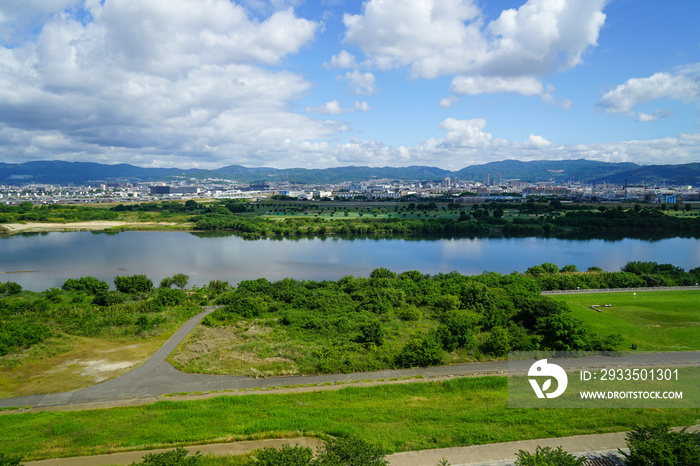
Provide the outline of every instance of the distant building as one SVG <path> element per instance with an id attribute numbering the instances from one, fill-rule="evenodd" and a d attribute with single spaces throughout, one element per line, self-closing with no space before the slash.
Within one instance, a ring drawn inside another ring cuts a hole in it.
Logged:
<path id="1" fill-rule="evenodd" d="M 490 177 L 488 173 L 487 173 L 483 175 L 483 182 L 484 186 L 489 186 L 490 184 Z"/>
<path id="2" fill-rule="evenodd" d="M 501 175 L 501 173 L 497 173 L 496 175 L 495 184 L 497 186 L 501 186 L 502 182 Z"/>
<path id="3" fill-rule="evenodd" d="M 167 195 L 171 193 L 171 187 L 169 186 L 150 186 L 150 194 L 153 195 Z"/>

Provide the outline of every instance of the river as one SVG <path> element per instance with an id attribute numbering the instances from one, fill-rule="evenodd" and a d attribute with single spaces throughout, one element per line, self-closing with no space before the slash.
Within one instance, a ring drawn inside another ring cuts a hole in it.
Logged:
<path id="1" fill-rule="evenodd" d="M 468 238 L 431 240 L 310 238 L 246 240 L 236 236 L 202 236 L 190 233 L 146 231 L 111 234 L 84 232 L 58 232 L 0 237 L 0 281 L 15 281 L 28 290 L 38 291 L 61 286 L 66 279 L 92 275 L 111 284 L 116 275 L 146 274 L 157 285 L 162 278 L 185 272 L 190 278 L 190 285 L 202 286 L 214 279 L 226 280 L 233 284 L 243 280 L 263 277 L 275 281 L 289 276 L 296 279 L 334 280 L 346 275 L 367 276 L 374 268 L 385 267 L 396 272 L 415 270 L 431 274 L 455 271 L 465 274 L 477 274 L 487 270 L 506 274 L 514 271 L 523 272 L 530 266 L 550 261 L 561 267 L 568 264 L 576 265 L 581 271 L 595 265 L 609 271 L 618 271 L 627 261 L 639 260 L 673 264 L 687 270 L 700 266 L 700 240 L 691 238 L 670 238 L 653 241 L 636 239 L 604 240 L 570 240 L 551 238 Z"/>

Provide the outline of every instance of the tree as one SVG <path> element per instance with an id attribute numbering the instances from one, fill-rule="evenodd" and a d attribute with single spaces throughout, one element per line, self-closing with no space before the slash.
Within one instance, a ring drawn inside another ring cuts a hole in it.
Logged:
<path id="1" fill-rule="evenodd" d="M 137 294 L 138 293 L 148 293 L 153 290 L 153 283 L 147 276 L 142 274 L 141 275 L 126 276 L 118 276 L 113 279 L 117 290 L 123 293 Z"/>
<path id="2" fill-rule="evenodd" d="M 109 289 L 109 285 L 103 281 L 91 276 L 88 276 L 77 279 L 67 279 L 62 286 L 62 289 L 68 291 L 74 291 L 85 292 L 89 294 L 94 295 L 107 292 Z"/>
<path id="3" fill-rule="evenodd" d="M 181 289 L 183 289 L 187 286 L 189 278 L 189 276 L 181 273 L 178 273 L 172 276 L 172 283 L 176 286 Z"/>
<path id="4" fill-rule="evenodd" d="M 519 450 L 515 464 L 517 466 L 580 466 L 584 464 L 586 460 L 575 456 L 567 452 L 560 446 L 555 449 L 548 447 L 541 447 L 537 446 L 534 454 L 528 452 L 524 450 Z"/>
<path id="5" fill-rule="evenodd" d="M 625 465 L 632 466 L 660 465 L 665 466 L 678 466 L 700 464 L 700 433 L 694 432 L 687 432 L 687 427 L 678 432 L 669 431 L 669 425 L 663 424 L 648 426 L 642 426 L 628 433 L 626 439 L 630 453 L 621 452 L 625 458 Z"/>
<path id="6" fill-rule="evenodd" d="M 563 273 L 569 273 L 578 272 L 578 267 L 577 269 L 576 265 L 565 265 L 560 271 Z"/>

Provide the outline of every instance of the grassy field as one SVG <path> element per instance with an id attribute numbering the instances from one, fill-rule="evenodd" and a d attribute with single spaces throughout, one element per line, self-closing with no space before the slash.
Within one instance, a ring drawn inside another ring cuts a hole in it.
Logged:
<path id="1" fill-rule="evenodd" d="M 39 394 L 64 392 L 87 387 L 108 379 L 115 378 L 143 363 L 163 345 L 171 333 L 138 341 L 114 341 L 61 334 L 20 353 L 4 357 L 0 361 L 0 398 Z"/>
<path id="2" fill-rule="evenodd" d="M 600 334 L 619 333 L 624 337 L 623 349 L 629 349 L 634 343 L 639 351 L 679 351 L 700 350 L 700 291 L 644 291 L 636 293 L 636 298 L 632 292 L 579 294 L 552 296 L 552 298 L 567 303 L 572 311 L 572 315 L 589 325 L 593 330 Z M 591 309 L 591 305 L 600 305 L 601 313 Z M 612 307 L 603 307 L 610 303 Z"/>
<path id="3" fill-rule="evenodd" d="M 472 445 L 508 441 L 628 430 L 643 422 L 664 421 L 676 426 L 697 423 L 700 413 L 699 409 L 511 409 L 507 407 L 507 379 L 502 377 L 459 378 L 445 382 L 430 382 L 368 387 L 349 387 L 340 390 L 290 394 L 226 396 L 197 401 L 161 402 L 145 406 L 74 412 L 50 412 L 0 415 L 1 449 L 5 454 L 23 455 L 25 460 L 95 454 L 119 451 L 221 442 L 247 439 L 296 436 L 354 435 L 373 443 L 379 443 L 389 452 Z"/>

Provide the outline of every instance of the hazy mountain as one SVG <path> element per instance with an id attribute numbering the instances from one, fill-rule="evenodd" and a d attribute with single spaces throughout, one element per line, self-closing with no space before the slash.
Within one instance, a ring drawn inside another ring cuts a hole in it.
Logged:
<path id="1" fill-rule="evenodd" d="M 626 170 L 630 170 L 640 166 L 633 163 L 612 163 L 592 161 L 581 159 L 577 160 L 547 161 L 535 161 L 525 162 L 514 160 L 508 160 L 466 167 L 454 174 L 461 179 L 482 181 L 484 174 L 488 174 L 492 180 L 500 172 L 502 180 L 509 180 L 516 179 L 529 182 L 546 181 L 564 182 L 569 181 L 582 181 L 586 182 L 593 179 L 604 177 Z"/>
<path id="2" fill-rule="evenodd" d="M 127 164 L 109 165 L 85 162 L 40 161 L 17 164 L 0 163 L 0 184 L 50 183 L 55 184 L 84 184 L 88 182 L 117 181 L 152 181 L 179 178 L 218 178 L 249 182 L 289 181 L 304 184 L 338 183 L 344 181 L 356 182 L 377 179 L 440 180 L 446 177 L 482 181 L 485 173 L 493 180 L 500 173 L 502 180 L 520 180 L 530 182 L 547 181 L 564 182 L 568 181 L 599 182 L 605 181 L 622 184 L 627 180 L 631 184 L 645 183 L 649 184 L 700 185 L 700 164 L 640 166 L 632 163 L 609 163 L 584 160 L 540 161 L 523 162 L 514 160 L 503 161 L 470 166 L 455 172 L 433 167 L 420 166 L 398 167 L 377 167 L 355 166 L 321 169 L 278 169 L 266 167 L 248 167 L 232 165 L 213 170 L 165 168 L 144 168 Z"/>
<path id="3" fill-rule="evenodd" d="M 662 185 L 660 184 L 675 185 L 700 185 L 700 163 L 690 163 L 679 165 L 660 165 L 640 166 L 632 169 L 619 172 L 613 175 L 596 178 L 596 182 L 606 181 L 611 183 L 620 184 L 624 184 L 626 179 L 631 184 Z"/>

